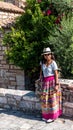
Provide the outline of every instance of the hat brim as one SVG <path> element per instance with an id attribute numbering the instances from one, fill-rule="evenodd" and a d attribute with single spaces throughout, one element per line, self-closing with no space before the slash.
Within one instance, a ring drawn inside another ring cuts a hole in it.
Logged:
<path id="1" fill-rule="evenodd" d="M 44 52 L 46 53 L 42 53 L 41 55 L 48 54 L 53 54 L 53 52 Z"/>

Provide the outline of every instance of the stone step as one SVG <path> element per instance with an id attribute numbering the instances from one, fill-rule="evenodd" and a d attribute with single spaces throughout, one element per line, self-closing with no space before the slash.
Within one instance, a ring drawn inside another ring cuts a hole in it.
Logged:
<path id="1" fill-rule="evenodd" d="M 34 114 L 38 113 L 36 114 L 40 113 L 41 108 L 40 101 L 36 96 L 34 92 L 33 91 L 29 91 L 25 90 L 26 91 L 22 90 L 18 90 L 8 89 L 0 88 L 0 107 L 3 108 L 11 109 L 16 110 L 21 110 L 27 113 L 32 113 Z"/>
<path id="2" fill-rule="evenodd" d="M 71 117 L 73 117 L 73 102 L 67 102 L 63 103 L 63 115 Z"/>

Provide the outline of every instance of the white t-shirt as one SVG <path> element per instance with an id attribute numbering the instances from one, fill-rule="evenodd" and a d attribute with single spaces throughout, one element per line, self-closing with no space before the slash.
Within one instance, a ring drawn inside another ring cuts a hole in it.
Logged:
<path id="1" fill-rule="evenodd" d="M 47 66 L 44 64 L 42 64 L 42 68 L 43 74 L 44 77 L 53 76 L 54 74 L 54 70 L 58 70 L 58 67 L 55 61 L 53 60 L 51 64 Z"/>

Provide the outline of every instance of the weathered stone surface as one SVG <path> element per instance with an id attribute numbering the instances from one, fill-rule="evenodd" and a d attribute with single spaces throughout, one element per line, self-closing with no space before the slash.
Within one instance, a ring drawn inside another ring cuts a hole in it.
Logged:
<path id="1" fill-rule="evenodd" d="M 0 104 L 3 103 L 1 104 L 6 104 L 7 102 L 7 101 L 6 97 L 0 97 Z"/>
<path id="2" fill-rule="evenodd" d="M 0 109 L 0 130 L 73 130 L 73 118 L 65 117 L 66 116 L 60 117 L 58 119 L 51 123 L 47 123 L 47 124 L 43 121 L 42 121 L 41 117 L 34 116 L 34 113 L 30 114 L 29 115 L 24 113 L 25 112 L 19 111 L 18 111 L 10 109 L 9 110 L 7 109 Z"/>
<path id="3" fill-rule="evenodd" d="M 18 85 L 22 85 L 20 86 L 24 85 L 24 76 L 22 75 L 16 75 L 17 86 Z"/>
<path id="4" fill-rule="evenodd" d="M 4 96 L 1 97 L 0 95 L 0 104 L 2 104 L 2 106 L 0 105 L 2 107 L 6 108 L 10 108 L 14 109 L 21 110 L 21 109 L 25 111 L 32 111 L 30 112 L 34 111 L 39 110 L 41 109 L 37 109 L 40 107 L 40 103 L 39 99 L 36 98 L 38 97 L 36 97 L 34 92 L 30 91 L 15 90 L 9 89 L 4 89 L 2 88 L 0 92 L 3 93 Z"/>
<path id="5" fill-rule="evenodd" d="M 10 109 L 10 106 L 8 105 L 4 105 L 4 108 L 9 109 Z"/>
<path id="6" fill-rule="evenodd" d="M 17 101 L 20 101 L 22 97 L 18 95 L 14 95 L 14 99 Z"/>
<path id="7" fill-rule="evenodd" d="M 0 87 L 12 89 L 23 89 L 24 91 L 25 87 L 25 81 L 22 79 L 25 79 L 24 75 L 24 71 L 23 71 L 18 67 L 17 67 L 12 64 L 8 64 L 5 56 L 5 50 L 8 48 L 4 46 L 3 47 L 2 40 L 4 36 L 3 32 L 0 30 Z M 12 4 L 4 2 L 1 1 L 0 4 L 0 28 L 2 27 L 4 29 L 5 33 L 11 32 L 10 31 L 10 29 L 14 22 L 16 17 L 20 16 L 24 11 L 24 10 L 12 5 Z M 17 10 L 19 11 L 14 11 Z M 19 71 L 19 75 L 18 73 Z M 7 5 L 9 6 L 6 6 Z M 20 11 L 21 10 L 23 11 Z"/>
<path id="8" fill-rule="evenodd" d="M 8 89 L 0 88 L 0 107 L 5 108 L 10 108 L 18 110 L 22 110 L 26 112 L 26 111 L 30 113 L 32 112 L 37 113 L 37 110 L 39 114 L 41 110 L 41 106 L 40 99 L 36 97 L 35 93 L 33 91 L 29 91 L 25 90 L 26 91 L 22 90 L 16 90 Z M 72 89 L 71 91 L 66 89 L 65 87 L 64 89 L 62 85 L 63 91 L 62 93 L 63 97 L 63 114 L 67 116 L 73 116 L 72 112 L 73 114 L 73 93 Z"/>
<path id="9" fill-rule="evenodd" d="M 72 117 L 73 115 L 73 103 L 67 102 L 66 101 L 63 105 L 64 109 L 63 108 L 63 113 L 65 116 L 69 116 Z"/>
<path id="10" fill-rule="evenodd" d="M 12 104 L 14 106 L 15 105 L 16 107 L 17 103 L 16 105 L 16 100 L 13 98 L 7 98 L 7 100 L 8 104 Z"/>

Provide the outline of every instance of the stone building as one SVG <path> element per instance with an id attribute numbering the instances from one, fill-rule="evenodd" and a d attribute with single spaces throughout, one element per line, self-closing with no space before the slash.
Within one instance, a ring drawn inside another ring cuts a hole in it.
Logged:
<path id="1" fill-rule="evenodd" d="M 8 64 L 5 58 L 5 51 L 6 47 L 3 46 L 2 43 L 3 34 L 1 30 L 1 29 L 0 30 L 0 87 L 4 88 L 15 89 L 25 89 L 24 76 L 24 71 L 17 67 L 12 64 Z M 10 3 L 4 2 L 0 2 L 0 29 L 1 27 L 2 29 L 3 27 L 5 33 L 6 33 L 11 30 L 10 29 L 10 28 L 13 24 L 16 17 L 22 15 L 20 14 L 24 13 L 24 10 Z"/>
<path id="2" fill-rule="evenodd" d="M 13 4 L 19 7 L 24 8 L 26 3 L 26 0 L 4 0 L 4 2 L 8 2 Z"/>

